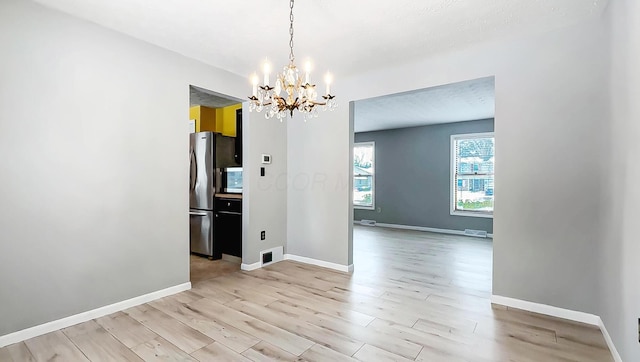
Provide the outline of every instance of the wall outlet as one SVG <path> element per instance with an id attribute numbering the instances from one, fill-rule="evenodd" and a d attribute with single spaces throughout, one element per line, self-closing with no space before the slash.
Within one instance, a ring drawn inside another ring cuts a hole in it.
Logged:
<path id="1" fill-rule="evenodd" d="M 266 233 L 265 231 L 261 231 L 261 232 L 260 236 L 261 240 L 265 240 L 266 238 Z"/>

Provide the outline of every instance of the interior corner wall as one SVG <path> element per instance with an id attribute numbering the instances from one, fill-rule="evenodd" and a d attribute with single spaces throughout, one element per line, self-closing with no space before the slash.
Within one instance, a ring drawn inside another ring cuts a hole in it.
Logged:
<path id="1" fill-rule="evenodd" d="M 264 113 L 250 112 L 246 102 L 243 107 L 243 181 L 244 185 L 243 196 L 243 264 L 253 264 L 260 261 L 260 252 L 269 249 L 281 246 L 286 247 L 287 237 L 287 124 L 280 122 L 276 119 L 265 119 Z M 262 154 L 271 155 L 271 164 L 262 164 Z M 261 231 L 265 231 L 266 240 L 261 240 Z M 264 176 L 261 176 L 261 170 L 264 166 Z"/>
<path id="2" fill-rule="evenodd" d="M 246 92 L 245 79 L 149 44 L 27 1 L 3 0 L 0 4 L 0 143 L 0 201 L 0 336 L 183 283 L 189 282 L 188 152 L 189 84 L 240 98 Z"/>
<path id="3" fill-rule="evenodd" d="M 350 152 L 353 141 L 352 128 L 349 113 L 350 106 L 347 98 L 342 96 L 338 99 L 339 105 L 335 111 L 320 112 L 319 117 L 305 122 L 297 115 L 292 119 L 286 120 L 288 128 L 287 150 L 288 154 L 287 239 L 286 253 L 345 266 L 349 265 L 352 223 L 351 208 L 351 177 L 352 171 Z"/>
<path id="4" fill-rule="evenodd" d="M 354 157 L 354 147 L 355 107 L 355 101 L 349 101 L 349 117 L 348 122 L 349 128 L 348 132 L 349 138 L 349 155 L 348 159 L 349 163 L 349 191 L 348 198 L 349 206 L 348 231 L 347 239 L 348 265 L 353 265 L 353 261 L 354 257 L 353 252 L 353 235 L 354 213 L 352 212 L 353 188 L 353 172 L 352 161 Z"/>
<path id="5" fill-rule="evenodd" d="M 597 265 L 599 270 L 599 313 L 623 361 L 640 361 L 640 345 L 638 341 L 638 319 L 640 315 L 640 263 L 636 260 L 640 254 L 640 245 L 638 241 L 636 224 L 640 215 L 637 206 L 640 201 L 640 190 L 637 186 L 637 181 L 640 177 L 640 171 L 637 166 L 640 147 L 637 141 L 640 137 L 640 104 L 638 100 L 640 96 L 640 44 L 637 40 L 640 36 L 640 3 L 632 0 L 611 0 L 607 10 L 606 19 L 609 28 L 610 78 L 610 115 L 605 122 L 611 130 L 607 133 L 610 150 L 607 161 L 607 182 L 603 198 L 602 217 L 607 225 L 600 236 Z"/>
<path id="6" fill-rule="evenodd" d="M 374 194 L 376 210 L 354 209 L 354 220 L 367 219 L 382 223 L 463 231 L 467 229 L 482 230 L 493 233 L 493 219 L 489 218 L 450 215 L 451 191 L 451 135 L 494 131 L 494 119 L 481 120 L 358 133 L 355 134 L 355 142 L 375 141 L 375 189 Z"/>
<path id="7" fill-rule="evenodd" d="M 496 99 L 495 127 L 496 151 L 493 294 L 589 313 L 597 313 L 596 268 L 596 248 L 602 225 L 598 209 L 605 175 L 603 157 L 604 141 L 602 137 L 608 102 L 605 91 L 608 75 L 604 49 L 607 43 L 605 26 L 600 18 L 542 34 L 484 43 L 448 53 L 382 70 L 376 70 L 344 79 L 341 94 L 356 100 L 495 75 Z M 336 133 L 335 138 L 342 139 L 342 134 Z"/>

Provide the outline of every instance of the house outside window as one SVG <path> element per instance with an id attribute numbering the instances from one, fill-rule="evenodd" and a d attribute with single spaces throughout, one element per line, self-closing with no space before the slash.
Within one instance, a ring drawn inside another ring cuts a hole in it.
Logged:
<path id="1" fill-rule="evenodd" d="M 374 210 L 375 206 L 375 185 L 374 180 L 375 146 L 375 142 L 354 143 L 353 176 L 353 203 L 355 208 Z"/>
<path id="2" fill-rule="evenodd" d="M 492 218 L 494 207 L 494 185 L 495 143 L 494 132 L 488 133 L 462 134 L 451 136 L 451 215 L 482 217 Z"/>

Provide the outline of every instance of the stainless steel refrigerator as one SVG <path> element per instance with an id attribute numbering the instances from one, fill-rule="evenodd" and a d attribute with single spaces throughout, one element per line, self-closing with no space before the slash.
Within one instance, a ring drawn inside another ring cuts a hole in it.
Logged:
<path id="1" fill-rule="evenodd" d="M 234 155 L 235 139 L 211 132 L 199 132 L 190 134 L 190 145 L 189 149 L 190 165 L 189 190 L 190 208 L 189 212 L 190 218 L 190 246 L 191 252 L 217 259 L 221 258 L 221 247 L 214 242 L 214 195 L 219 187 L 216 183 L 215 170 L 219 168 L 236 166 Z"/>

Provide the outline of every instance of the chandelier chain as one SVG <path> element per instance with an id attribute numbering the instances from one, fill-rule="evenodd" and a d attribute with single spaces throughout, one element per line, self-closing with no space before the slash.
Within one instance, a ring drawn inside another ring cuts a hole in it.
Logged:
<path id="1" fill-rule="evenodd" d="M 311 63 L 307 62 L 304 73 L 301 74 L 295 65 L 294 44 L 294 18 L 293 9 L 295 0 L 289 0 L 290 10 L 289 45 L 290 49 L 289 58 L 289 63 L 279 75 L 276 71 L 274 84 L 270 82 L 271 64 L 265 59 L 264 66 L 264 82 L 260 86 L 257 74 L 252 75 L 252 94 L 249 98 L 250 102 L 249 111 L 265 112 L 263 116 L 267 119 L 274 117 L 281 121 L 287 117 L 287 112 L 292 118 L 296 110 L 304 115 L 305 121 L 318 116 L 320 110 L 332 110 L 336 108 L 337 104 L 330 92 L 330 86 L 332 79 L 328 72 L 325 78 L 326 84 L 326 92 L 319 101 L 315 84 L 311 83 L 310 77 Z"/>
<path id="2" fill-rule="evenodd" d="M 295 57 L 294 58 L 293 44 L 294 30 L 293 26 L 294 18 L 293 12 L 294 0 L 290 0 L 290 26 L 289 30 L 290 36 L 290 44 L 289 42 L 290 48 L 290 52 L 289 59 L 292 64 L 293 64 Z"/>

